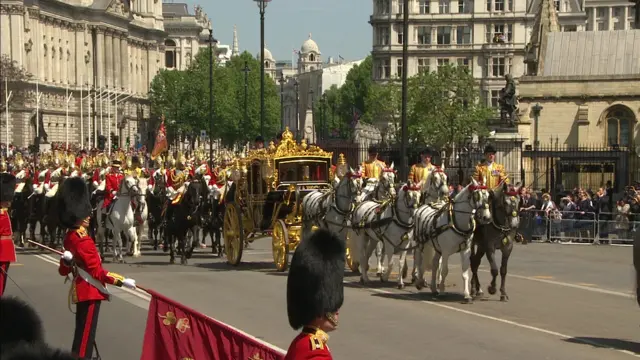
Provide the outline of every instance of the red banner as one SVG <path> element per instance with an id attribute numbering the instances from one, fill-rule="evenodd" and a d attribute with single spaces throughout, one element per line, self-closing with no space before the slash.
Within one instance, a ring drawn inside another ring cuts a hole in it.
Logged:
<path id="1" fill-rule="evenodd" d="M 151 154 L 151 158 L 154 159 L 160 154 L 168 149 L 168 144 L 166 136 L 166 129 L 164 123 L 164 118 L 159 128 L 157 133 L 153 150 Z"/>
<path id="2" fill-rule="evenodd" d="M 141 360 L 284 360 L 284 354 L 279 350 L 241 331 L 231 327 L 185 306 L 151 290 L 147 292 L 153 297 L 150 302 Z"/>

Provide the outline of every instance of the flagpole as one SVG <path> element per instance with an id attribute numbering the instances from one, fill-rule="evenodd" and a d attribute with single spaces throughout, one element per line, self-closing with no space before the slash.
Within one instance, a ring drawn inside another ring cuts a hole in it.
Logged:
<path id="1" fill-rule="evenodd" d="M 12 96 L 12 92 L 13 91 L 9 92 L 8 87 L 8 77 L 5 77 L 5 101 L 6 123 L 6 148 L 8 149 L 10 141 L 9 140 L 9 132 L 10 134 L 9 127 L 9 102 Z"/>
<path id="2" fill-rule="evenodd" d="M 84 149 L 84 126 L 83 121 L 84 123 L 83 108 L 83 99 L 84 101 L 83 94 L 83 77 L 81 74 L 80 79 L 80 130 L 80 140 L 81 149 Z"/>

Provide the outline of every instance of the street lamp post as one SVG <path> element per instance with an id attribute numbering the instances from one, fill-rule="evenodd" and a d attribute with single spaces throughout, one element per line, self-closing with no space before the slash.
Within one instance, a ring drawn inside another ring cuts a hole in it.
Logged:
<path id="1" fill-rule="evenodd" d="M 265 48 L 264 39 L 264 27 L 265 11 L 268 3 L 272 0 L 255 0 L 259 8 L 260 14 L 260 44 L 261 48 L 260 52 L 261 70 L 261 77 L 260 82 L 261 86 L 260 93 L 260 112 L 261 132 L 261 136 L 265 137 L 264 136 L 265 107 L 265 98 L 264 100 L 265 92 L 265 63 L 264 52 Z"/>
<path id="2" fill-rule="evenodd" d="M 296 101 L 295 104 L 295 110 L 296 120 L 295 118 L 296 124 L 295 123 L 296 128 L 296 139 L 299 143 L 300 139 L 300 132 L 299 111 L 299 84 L 297 80 L 296 78 L 294 84 Z"/>
<path id="3" fill-rule="evenodd" d="M 280 77 L 278 81 L 280 84 L 280 97 L 281 125 L 281 131 L 285 130 L 284 129 L 284 85 L 286 82 L 283 71 L 282 73 L 281 71 Z"/>
<path id="4" fill-rule="evenodd" d="M 323 93 L 321 97 L 321 120 L 320 135 L 320 139 L 324 141 L 325 140 L 326 118 L 326 101 L 327 103 L 326 93 Z"/>
<path id="5" fill-rule="evenodd" d="M 210 120 L 209 139 L 209 165 L 212 169 L 214 165 L 213 162 L 213 149 L 214 115 L 213 106 L 214 102 L 213 85 L 213 77 L 214 55 L 214 42 L 217 43 L 217 41 L 213 36 L 213 32 L 212 28 L 209 28 L 209 53 L 210 57 L 209 62 L 210 62 L 209 71 L 209 116 Z"/>
<path id="6" fill-rule="evenodd" d="M 244 74 L 244 123 L 243 127 L 245 127 L 241 130 L 245 131 L 248 130 L 248 77 L 248 73 L 251 71 L 248 65 L 248 61 L 245 61 L 245 65 L 243 70 Z"/>
<path id="7" fill-rule="evenodd" d="M 410 38 L 407 34 L 409 34 L 409 1 L 405 0 L 403 3 L 403 34 L 405 34 L 403 38 L 402 49 L 402 103 L 401 126 L 401 145 L 400 149 L 402 162 L 401 171 L 401 178 L 407 178 L 408 174 L 407 145 L 408 140 L 407 117 L 408 81 L 408 39 Z"/>
<path id="8" fill-rule="evenodd" d="M 539 124 L 539 117 L 540 113 L 543 108 L 538 102 L 532 108 L 534 119 L 534 142 L 533 146 L 534 152 L 534 174 L 533 185 L 534 189 L 538 189 L 538 181 L 539 169 L 538 158 L 539 142 L 538 138 Z"/>

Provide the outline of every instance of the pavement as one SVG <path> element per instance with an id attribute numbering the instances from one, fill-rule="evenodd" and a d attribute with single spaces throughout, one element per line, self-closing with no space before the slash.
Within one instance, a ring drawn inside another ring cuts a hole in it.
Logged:
<path id="1" fill-rule="evenodd" d="M 637 335 L 640 311 L 632 295 L 633 284 L 631 248 L 605 245 L 589 246 L 533 243 L 528 245 L 517 245 L 510 260 L 507 286 L 510 302 L 500 302 L 498 295 L 466 305 L 461 303 L 461 276 L 458 255 L 451 258 L 446 295 L 434 301 L 428 290 L 418 291 L 409 284 L 403 291 L 395 289 L 395 278 L 385 285 L 371 275 L 372 282 L 365 287 L 358 284 L 359 276 L 345 273 L 345 303 L 340 313 L 340 328 L 331 335 L 330 345 L 335 358 L 372 359 L 402 358 L 423 360 L 427 358 L 478 360 L 601 359 L 613 360 L 640 357 L 640 343 Z M 168 264 L 168 256 L 160 251 L 143 250 L 143 258 L 127 260 L 126 264 L 105 263 L 106 268 L 133 278 L 139 283 L 219 320 L 245 331 L 282 349 L 286 349 L 296 333 L 289 328 L 286 313 L 286 273 L 277 273 L 271 258 L 271 239 L 258 239 L 244 252 L 242 265 L 231 267 L 205 249 L 199 250 L 187 266 Z M 19 253 L 19 265 L 11 267 L 10 274 L 23 291 L 10 281 L 7 293 L 28 298 L 42 314 L 49 342 L 62 347 L 70 347 L 73 329 L 73 316 L 67 309 L 67 287 L 56 273 L 56 257 L 33 251 Z M 141 351 L 149 298 L 140 291 L 135 293 L 114 289 L 115 299 L 102 307 L 97 342 L 103 359 L 138 359 Z M 485 290 L 490 278 L 485 260 L 479 276 Z"/>

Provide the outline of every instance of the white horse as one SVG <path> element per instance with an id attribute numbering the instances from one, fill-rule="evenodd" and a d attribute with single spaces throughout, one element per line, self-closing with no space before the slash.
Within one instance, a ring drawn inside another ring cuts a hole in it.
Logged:
<path id="1" fill-rule="evenodd" d="M 128 250 L 129 252 L 133 252 L 134 256 L 139 257 L 141 254 L 141 250 L 142 234 L 148 219 L 148 209 L 146 201 L 146 196 L 148 191 L 147 178 L 141 176 L 138 180 L 138 188 L 140 189 L 140 193 L 138 195 L 135 199 L 138 207 L 136 213 L 135 225 L 137 238 L 135 242 L 129 242 L 130 246 Z"/>
<path id="2" fill-rule="evenodd" d="M 302 201 L 302 234 L 303 238 L 310 234 L 314 225 L 329 230 L 342 238 L 346 238 L 346 231 L 349 227 L 348 220 L 354 204 L 362 194 L 362 172 L 353 170 L 351 167 L 348 172 L 341 179 L 335 190 L 318 190 L 311 192 L 305 196 Z"/>
<path id="3" fill-rule="evenodd" d="M 364 284 L 368 283 L 368 260 L 377 244 L 382 243 L 384 248 L 386 271 L 380 274 L 380 279 L 384 282 L 388 281 L 393 266 L 392 261 L 394 254 L 399 252 L 398 267 L 401 271 L 398 280 L 398 288 L 404 288 L 404 275 L 401 268 L 405 265 L 407 252 L 412 244 L 414 214 L 420 204 L 421 191 L 419 187 L 409 184 L 400 188 L 397 196 L 395 196 L 395 190 L 392 186 L 391 198 L 386 201 L 367 201 L 358 205 L 352 215 L 352 227 L 357 251 L 353 255 L 359 254 L 361 281 Z"/>
<path id="4" fill-rule="evenodd" d="M 430 286 L 432 293 L 436 295 L 445 291 L 445 281 L 448 274 L 448 260 L 451 255 L 459 252 L 461 256 L 461 262 L 465 301 L 469 303 L 473 301 L 470 292 L 470 259 L 473 234 L 476 228 L 476 220 L 483 224 L 491 223 L 491 215 L 489 207 L 489 193 L 486 187 L 473 180 L 472 182 L 453 198 L 451 202 L 440 208 L 435 208 L 429 205 L 422 205 L 415 213 L 414 239 L 419 246 L 415 251 L 414 260 L 417 265 L 417 276 L 415 284 L 418 289 L 422 289 L 425 283 L 423 275 L 426 267 L 431 267 L 432 273 L 432 278 Z M 439 289 L 435 288 L 438 280 Z"/>
<path id="5" fill-rule="evenodd" d="M 129 175 L 122 180 L 111 210 L 106 220 L 105 224 L 106 228 L 112 230 L 113 240 L 114 261 L 124 262 L 123 257 L 123 250 L 121 233 L 124 232 L 129 240 L 130 244 L 134 251 L 132 256 L 137 257 L 141 255 L 139 251 L 138 241 L 137 226 L 134 211 L 132 208 L 132 200 L 140 207 L 140 199 L 144 197 L 138 184 L 139 180 Z"/>
<path id="6" fill-rule="evenodd" d="M 429 204 L 437 202 L 442 200 L 448 198 L 449 194 L 448 182 L 448 178 L 445 172 L 441 168 L 437 168 L 430 172 L 430 173 L 425 180 L 421 182 L 422 192 L 422 198 L 423 204 Z"/>

